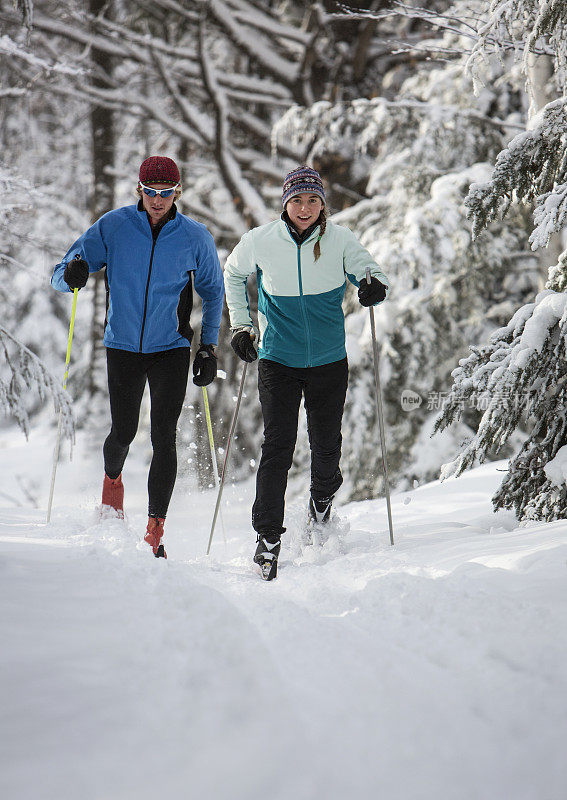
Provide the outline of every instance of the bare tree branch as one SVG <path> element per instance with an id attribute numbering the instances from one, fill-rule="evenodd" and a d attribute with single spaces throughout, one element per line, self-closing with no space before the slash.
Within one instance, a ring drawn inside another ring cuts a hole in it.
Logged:
<path id="1" fill-rule="evenodd" d="M 237 210 L 249 224 L 249 227 L 261 225 L 269 221 L 270 217 L 262 199 L 253 187 L 244 179 L 237 161 L 233 156 L 229 142 L 228 135 L 229 131 L 227 106 L 226 99 L 216 79 L 215 71 L 207 56 L 205 34 L 205 24 L 201 21 L 199 41 L 199 57 L 201 61 L 203 80 L 215 109 L 216 115 L 216 133 L 215 154 L 223 179 L 233 198 Z"/>

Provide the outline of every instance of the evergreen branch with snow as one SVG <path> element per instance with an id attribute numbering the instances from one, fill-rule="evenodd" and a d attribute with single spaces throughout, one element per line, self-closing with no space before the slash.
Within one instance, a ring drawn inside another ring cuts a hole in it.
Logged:
<path id="1" fill-rule="evenodd" d="M 63 435 L 74 441 L 74 418 L 71 398 L 59 381 L 54 378 L 39 358 L 0 324 L 0 342 L 8 371 L 7 377 L 0 375 L 0 405 L 6 413 L 12 416 L 28 438 L 30 427 L 29 414 L 24 404 L 28 390 L 36 388 L 41 399 L 52 398 L 56 412 L 61 413 Z"/>
<path id="2" fill-rule="evenodd" d="M 563 183 L 556 186 L 554 190 L 538 197 L 537 204 L 533 214 L 536 225 L 530 237 L 530 242 L 534 250 L 541 247 L 546 247 L 552 234 L 561 231 L 567 223 L 567 183 Z"/>
<path id="3" fill-rule="evenodd" d="M 534 55 L 552 55 L 556 61 L 560 82 L 565 86 L 565 71 L 567 52 L 566 46 L 567 36 L 567 4 L 562 0 L 492 0 L 487 5 L 484 24 L 479 27 L 478 40 L 471 52 L 467 65 L 477 90 L 484 84 L 483 75 L 490 62 L 491 56 L 496 53 L 501 59 L 504 52 L 512 50 L 515 54 L 517 60 L 521 60 L 529 84 L 529 58 Z"/>
<path id="4" fill-rule="evenodd" d="M 490 181 L 482 184 L 472 184 L 465 202 L 473 222 L 473 236 L 477 236 L 491 221 L 506 214 L 512 202 L 518 200 L 528 203 L 543 195 L 547 198 L 559 191 L 558 186 L 567 180 L 567 101 L 562 98 L 547 104 L 538 116 L 539 122 L 532 129 L 517 135 L 498 156 Z M 544 206 L 538 218 L 539 235 L 534 236 L 533 242 L 535 246 L 542 240 L 541 233 L 546 227 L 546 206 L 542 196 L 539 202 Z M 553 208 L 549 208 L 549 214 L 553 214 Z"/>
<path id="5" fill-rule="evenodd" d="M 536 518 L 549 520 L 564 517 L 567 512 L 567 493 L 564 481 L 553 482 L 554 469 L 552 463 L 567 441 L 567 250 L 550 271 L 546 289 L 538 295 L 534 303 L 525 304 L 513 316 L 508 325 L 494 333 L 485 347 L 471 347 L 471 355 L 459 362 L 459 367 L 453 371 L 453 385 L 448 399 L 435 425 L 434 432 L 441 431 L 459 419 L 465 407 L 472 404 L 484 409 L 477 431 L 464 445 L 458 456 L 442 467 L 442 478 L 460 474 L 476 462 L 484 462 L 490 450 L 499 450 L 524 419 L 531 423 L 532 427 L 517 456 L 511 460 L 507 476 L 493 499 L 496 508 L 513 508 L 520 519 Z"/>

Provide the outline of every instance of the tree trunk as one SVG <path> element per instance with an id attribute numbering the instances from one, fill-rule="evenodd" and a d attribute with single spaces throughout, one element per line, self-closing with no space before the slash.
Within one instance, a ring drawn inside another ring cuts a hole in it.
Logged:
<path id="1" fill-rule="evenodd" d="M 360 81 L 363 77 L 367 64 L 368 52 L 377 24 L 377 20 L 372 19 L 362 25 L 356 43 L 353 59 L 353 76 L 356 81 Z M 387 4 L 382 0 L 375 0 L 370 5 L 370 11 L 375 12 L 380 8 Z"/>
<path id="2" fill-rule="evenodd" d="M 113 209 L 115 200 L 115 182 L 114 171 L 115 137 L 113 112 L 100 106 L 92 105 L 90 113 L 92 145 L 93 188 L 90 206 L 92 224 L 103 215 Z M 91 351 L 87 377 L 87 390 L 90 398 L 94 399 L 106 395 L 105 362 L 104 348 L 102 343 L 104 328 L 106 305 L 105 270 L 93 274 L 93 299 L 91 333 Z M 91 56 L 94 70 L 92 82 L 94 86 L 101 87 L 105 85 L 101 75 L 111 75 L 113 69 L 112 58 L 107 54 L 93 47 Z M 108 17 L 111 7 L 109 0 L 89 0 L 89 10 L 92 15 L 98 15 L 106 11 Z"/>

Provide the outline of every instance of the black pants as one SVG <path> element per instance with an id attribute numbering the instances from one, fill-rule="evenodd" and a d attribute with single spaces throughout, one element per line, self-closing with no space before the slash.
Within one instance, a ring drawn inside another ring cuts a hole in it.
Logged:
<path id="1" fill-rule="evenodd" d="M 138 428 L 140 407 L 146 380 L 149 384 L 151 401 L 151 438 L 153 453 L 148 479 L 149 515 L 165 517 L 173 489 L 177 471 L 176 438 L 176 427 L 186 393 L 190 355 L 190 347 L 183 347 L 150 354 L 136 353 L 107 347 L 107 365 L 112 427 L 103 447 L 105 473 L 111 478 L 116 478 L 121 473 L 129 448 Z"/>
<path id="2" fill-rule="evenodd" d="M 252 525 L 257 532 L 271 529 L 282 530 L 284 515 L 284 497 L 296 442 L 299 410 L 302 394 L 305 399 L 311 457 L 311 493 L 314 499 L 328 498 L 335 494 L 342 483 L 342 476 L 339 467 L 342 440 L 341 431 L 342 417 L 348 381 L 348 364 L 346 359 L 321 366 L 308 368 L 293 368 L 263 358 L 259 362 L 258 373 L 259 393 L 264 422 L 264 438 L 260 463 L 257 474 L 256 497 L 252 511 Z"/>

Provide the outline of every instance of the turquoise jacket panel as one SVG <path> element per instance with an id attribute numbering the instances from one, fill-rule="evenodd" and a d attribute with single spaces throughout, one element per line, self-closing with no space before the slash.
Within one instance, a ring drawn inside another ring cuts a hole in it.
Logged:
<path id="1" fill-rule="evenodd" d="M 180 318 L 185 306 L 190 314 L 192 301 L 191 276 L 194 275 L 194 288 L 204 301 L 201 334 L 202 343 L 217 344 L 224 296 L 222 273 L 214 241 L 205 226 L 179 213 L 163 225 L 155 242 L 146 212 L 134 204 L 111 211 L 104 215 L 75 242 L 54 270 L 51 283 L 58 291 L 71 291 L 63 279 L 64 270 L 68 262 L 78 255 L 87 261 L 91 273 L 106 267 L 108 287 L 108 307 L 104 341 L 105 346 L 137 352 L 151 353 L 173 348 L 190 346 L 193 331 Z"/>
<path id="2" fill-rule="evenodd" d="M 284 221 L 280 219 L 247 232 L 227 259 L 224 270 L 225 289 L 232 327 L 252 326 L 246 285 L 248 276 L 256 270 L 258 289 L 259 356 L 295 367 L 319 366 L 342 359 L 346 356 L 344 316 L 342 306 L 347 278 L 357 286 L 368 270 L 388 287 L 388 280 L 371 256 L 349 229 L 328 221 L 325 233 L 320 241 L 321 257 L 315 262 L 313 249 L 319 233 L 319 227 L 300 246 L 293 239 Z"/>

